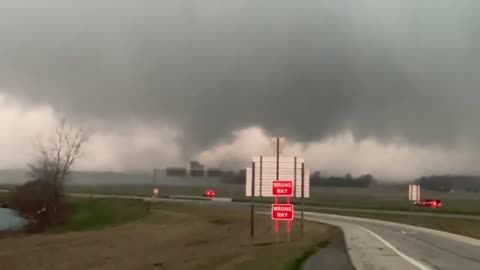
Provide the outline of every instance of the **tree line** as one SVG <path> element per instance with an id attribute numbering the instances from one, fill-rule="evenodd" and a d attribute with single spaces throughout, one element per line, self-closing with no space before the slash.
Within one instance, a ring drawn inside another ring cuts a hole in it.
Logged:
<path id="1" fill-rule="evenodd" d="M 469 192 L 480 192 L 480 176 L 456 176 L 445 175 L 441 176 L 436 176 L 422 177 L 413 181 L 419 185 L 423 188 L 430 190 L 444 192 L 448 192 L 454 190 L 461 190 Z"/>
<path id="2" fill-rule="evenodd" d="M 310 177 L 310 182 L 311 186 L 318 186 L 341 187 L 352 187 L 365 188 L 370 186 L 375 183 L 375 178 L 370 174 L 363 175 L 358 177 L 354 177 L 350 174 L 345 175 L 344 177 L 332 176 L 326 177 L 321 175 L 319 171 L 315 171 Z M 239 171 L 226 171 L 222 172 L 220 179 L 222 183 L 233 184 L 244 184 L 246 179 L 246 170 L 244 169 Z"/>
<path id="3" fill-rule="evenodd" d="M 350 174 L 346 174 L 346 175 L 342 177 L 336 176 L 322 176 L 318 170 L 311 175 L 310 181 L 312 186 L 317 186 L 340 187 L 349 187 L 366 188 L 371 186 L 375 181 L 374 177 L 370 174 L 362 175 L 358 177 L 354 177 Z"/>

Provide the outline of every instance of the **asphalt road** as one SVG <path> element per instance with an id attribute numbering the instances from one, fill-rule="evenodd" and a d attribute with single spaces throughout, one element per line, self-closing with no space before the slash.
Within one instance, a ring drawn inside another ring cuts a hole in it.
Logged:
<path id="1" fill-rule="evenodd" d="M 471 219 L 480 220 L 480 216 L 478 215 L 453 214 L 445 213 L 418 212 L 399 211 L 383 210 L 362 209 L 348 208 L 323 207 L 307 206 L 306 209 L 317 210 L 326 210 L 343 211 L 348 212 L 371 213 L 383 214 L 396 215 L 422 216 L 439 217 L 445 218 L 462 219 Z"/>
<path id="2" fill-rule="evenodd" d="M 480 270 L 480 240 L 428 229 L 401 224 L 381 221 L 333 215 L 307 212 L 305 219 L 336 225 L 344 231 L 346 243 L 351 260 L 357 270 L 378 270 L 382 269 L 397 270 L 408 270 L 412 269 L 431 270 Z M 312 270 L 316 268 L 305 269 Z"/>
<path id="3" fill-rule="evenodd" d="M 368 219 L 310 212 L 306 212 L 304 216 L 307 220 L 331 224 L 339 227 L 343 230 L 348 253 L 353 264 L 357 270 L 471 270 L 480 270 L 480 240 L 424 228 L 390 222 Z M 203 200 L 199 198 L 192 200 L 194 198 L 181 198 L 173 199 L 163 198 L 155 199 L 132 196 L 100 195 L 92 195 L 97 198 L 117 198 L 140 199 L 156 201 L 174 201 L 188 203 L 210 203 L 242 207 L 250 204 L 248 203 Z M 464 215 L 450 215 L 430 213 L 415 213 L 419 215 L 438 216 L 456 218 Z M 307 263 L 304 270 L 313 270 L 318 268 L 315 263 Z M 70 194 L 71 196 L 84 197 L 89 197 L 89 194 Z M 270 214 L 266 209 L 267 204 L 258 208 L 263 209 L 263 214 Z M 379 211 L 383 213 L 397 213 L 397 211 Z M 333 210 L 337 208 L 317 208 Z M 375 210 L 371 212 L 380 212 Z"/>

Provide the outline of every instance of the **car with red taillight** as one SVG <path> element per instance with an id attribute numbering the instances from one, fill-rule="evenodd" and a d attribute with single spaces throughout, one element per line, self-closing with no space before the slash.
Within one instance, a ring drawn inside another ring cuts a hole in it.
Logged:
<path id="1" fill-rule="evenodd" d="M 436 199 L 427 199 L 423 200 L 417 201 L 413 204 L 420 207 L 426 207 L 437 208 L 442 206 L 442 202 L 440 200 Z"/>
<path id="2" fill-rule="evenodd" d="M 203 195 L 203 197 L 206 197 L 211 198 L 215 197 L 215 192 L 213 190 L 209 189 L 205 191 Z"/>

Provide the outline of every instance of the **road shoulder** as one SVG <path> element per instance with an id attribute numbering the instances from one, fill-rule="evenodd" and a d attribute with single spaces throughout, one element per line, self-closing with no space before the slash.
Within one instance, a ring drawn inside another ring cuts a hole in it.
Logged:
<path id="1" fill-rule="evenodd" d="M 347 252 L 347 249 L 345 243 L 344 235 L 341 229 L 335 226 L 330 226 L 330 234 L 331 236 L 329 244 L 309 258 L 307 260 L 304 264 L 301 269 L 304 270 L 328 269 L 331 270 L 355 270 L 355 267 L 353 265 Z"/>

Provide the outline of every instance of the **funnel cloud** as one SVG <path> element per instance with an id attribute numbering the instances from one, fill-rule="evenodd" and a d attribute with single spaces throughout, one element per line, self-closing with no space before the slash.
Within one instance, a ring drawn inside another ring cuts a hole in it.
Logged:
<path id="1" fill-rule="evenodd" d="M 23 166 L 29 159 L 28 149 L 24 150 L 26 138 L 42 130 L 46 133 L 60 115 L 90 129 L 94 137 L 86 149 L 92 154 L 78 166 L 85 169 L 141 170 L 182 164 L 195 157 L 213 166 L 244 167 L 270 136 L 286 136 L 291 143 L 289 150 L 306 157 L 312 167 L 335 173 L 375 173 L 386 178 L 407 178 L 432 173 L 480 173 L 473 160 L 480 147 L 479 100 L 480 6 L 477 1 L 458 0 L 328 1 L 157 1 L 139 4 L 131 1 L 102 1 L 95 4 L 47 0 L 40 3 L 33 1 L 7 1 L 0 3 L 0 93 L 1 97 L 0 120 L 16 116 L 21 124 L 10 125 L 0 144 L 10 146 L 0 156 L 0 167 Z M 46 123 L 30 129 L 30 123 Z"/>

